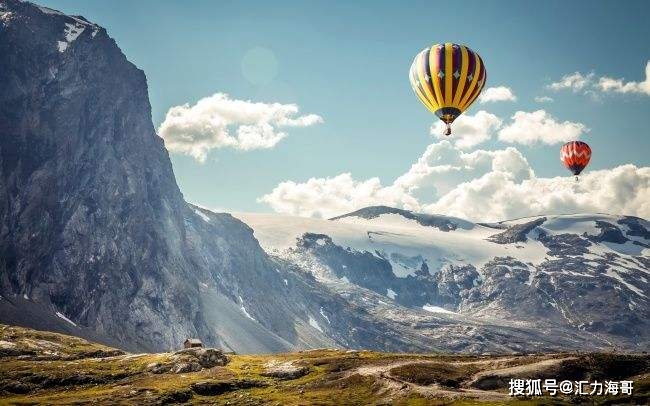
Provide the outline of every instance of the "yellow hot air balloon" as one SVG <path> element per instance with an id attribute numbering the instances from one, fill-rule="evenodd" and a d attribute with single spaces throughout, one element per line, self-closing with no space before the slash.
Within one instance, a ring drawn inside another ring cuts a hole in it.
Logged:
<path id="1" fill-rule="evenodd" d="M 480 56 L 469 48 L 463 45 L 448 43 L 443 44 L 436 44 L 423 50 L 415 57 L 411 67 L 409 76 L 412 87 L 421 102 L 447 125 L 445 135 L 451 135 L 451 123 L 471 105 L 481 92 L 486 82 L 486 69 Z"/>

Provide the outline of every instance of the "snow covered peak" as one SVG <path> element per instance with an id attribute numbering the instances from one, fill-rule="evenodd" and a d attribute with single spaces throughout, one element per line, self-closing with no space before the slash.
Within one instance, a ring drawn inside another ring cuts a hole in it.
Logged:
<path id="1" fill-rule="evenodd" d="M 65 15 L 65 14 L 57 10 L 52 9 L 47 7 L 41 6 L 37 6 L 37 8 L 41 11 L 46 14 L 59 15 Z"/>
<path id="2" fill-rule="evenodd" d="M 539 326 L 541 322 L 561 328 L 567 334 L 584 336 L 587 343 L 597 342 L 611 347 L 612 343 L 633 348 L 647 344 L 650 338 L 647 319 L 640 320 L 639 315 L 647 315 L 650 308 L 650 225 L 646 220 L 634 217 L 599 214 L 577 214 L 536 216 L 492 224 L 472 223 L 450 217 L 422 215 L 403 210 L 380 206 L 367 208 L 328 220 L 273 214 L 233 214 L 254 229 L 254 235 L 269 254 L 310 272 L 318 282 L 353 301 L 358 306 L 379 306 L 369 312 L 379 312 L 383 320 L 387 314 L 395 314 L 397 319 L 447 319 L 502 323 L 524 327 Z M 614 317 L 603 311 L 604 302 L 613 311 Z"/>
<path id="3" fill-rule="evenodd" d="M 7 26 L 10 24 L 22 25 L 31 24 L 39 27 L 38 32 L 32 33 L 39 36 L 51 38 L 54 47 L 59 53 L 63 53 L 70 49 L 70 46 L 84 34 L 91 39 L 104 30 L 99 26 L 78 15 L 67 15 L 57 10 L 27 2 L 16 0 L 2 0 L 0 3 L 0 24 Z M 44 42 L 50 42 L 47 38 Z"/>
<path id="4" fill-rule="evenodd" d="M 383 223 L 393 220 L 397 217 L 412 221 L 422 226 L 439 228 L 442 231 L 452 231 L 458 228 L 469 230 L 474 227 L 474 223 L 458 218 L 448 216 L 417 213 L 407 210 L 395 208 L 387 206 L 371 206 L 349 213 L 329 219 L 331 220 L 349 221 L 352 219 L 358 219 L 373 220 L 378 219 Z"/>

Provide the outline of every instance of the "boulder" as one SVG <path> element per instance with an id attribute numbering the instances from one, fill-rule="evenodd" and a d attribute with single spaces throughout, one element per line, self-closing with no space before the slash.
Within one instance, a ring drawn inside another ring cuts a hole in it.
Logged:
<path id="1" fill-rule="evenodd" d="M 215 366 L 225 366 L 230 361 L 227 355 L 226 355 L 220 350 L 212 348 L 191 348 L 178 351 L 174 353 L 175 355 L 188 356 L 196 359 L 202 368 L 211 368 Z"/>
<path id="2" fill-rule="evenodd" d="M 196 372 L 218 366 L 224 366 L 229 362 L 229 358 L 221 351 L 213 348 L 194 348 L 190 349 L 183 349 L 172 354 L 167 361 L 161 362 L 156 362 L 148 364 L 146 368 L 147 371 L 155 374 L 168 373 L 175 373 L 173 374 Z"/>
<path id="3" fill-rule="evenodd" d="M 295 379 L 301 377 L 305 375 L 309 372 L 309 368 L 305 366 L 300 365 L 296 365 L 292 362 L 285 362 L 271 361 L 265 365 L 265 369 L 262 375 L 269 377 L 273 377 L 285 380 Z"/>

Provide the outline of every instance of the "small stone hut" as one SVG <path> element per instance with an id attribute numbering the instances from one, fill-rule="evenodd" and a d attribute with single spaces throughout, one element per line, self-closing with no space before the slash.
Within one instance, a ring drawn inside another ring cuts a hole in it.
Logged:
<path id="1" fill-rule="evenodd" d="M 194 338 L 189 338 L 185 340 L 183 344 L 185 349 L 186 348 L 203 348 L 203 344 L 201 340 Z"/>

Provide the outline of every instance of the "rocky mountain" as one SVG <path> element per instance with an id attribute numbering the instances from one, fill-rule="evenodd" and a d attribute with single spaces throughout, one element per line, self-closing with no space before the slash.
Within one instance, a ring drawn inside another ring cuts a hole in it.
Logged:
<path id="1" fill-rule="evenodd" d="M 167 152 L 153 128 L 145 74 L 129 62 L 104 29 L 82 18 L 17 0 L 0 0 L 0 322 L 70 333 L 124 349 L 156 351 L 177 348 L 186 337 L 199 337 L 208 345 L 244 352 L 268 352 L 328 346 L 400 351 L 453 350 L 479 352 L 499 352 L 616 347 L 631 350 L 648 347 L 648 222 L 639 218 L 598 215 L 544 217 L 493 224 L 477 224 L 450 217 L 419 214 L 386 207 L 367 208 L 332 220 L 301 219 L 287 216 L 215 213 L 185 202 L 175 180 Z"/>
<path id="2" fill-rule="evenodd" d="M 255 235 L 268 252 L 309 269 L 319 282 L 345 295 L 369 313 L 375 313 L 395 323 L 410 323 L 418 333 L 443 339 L 447 348 L 477 351 L 484 351 L 483 341 L 497 341 L 492 325 L 513 328 L 500 333 L 510 336 L 532 329 L 537 331 L 532 346 L 564 345 L 568 348 L 625 348 L 631 350 L 644 350 L 650 347 L 650 310 L 648 299 L 650 292 L 650 223 L 637 217 L 583 214 L 536 217 L 491 224 L 477 224 L 444 216 L 425 215 L 387 207 L 371 207 L 329 220 L 321 220 L 269 214 L 235 214 L 255 230 Z M 429 327 L 427 313 L 448 322 Z M 507 342 L 513 338 L 501 338 Z"/>
<path id="3" fill-rule="evenodd" d="M 227 214 L 206 214 L 186 203 L 176 183 L 166 149 L 153 129 L 145 74 L 129 62 L 104 29 L 79 16 L 69 16 L 47 8 L 16 0 L 1 0 L 0 5 L 0 299 L 1 321 L 64 331 L 101 340 L 123 348 L 152 350 L 176 347 L 188 336 L 197 336 L 211 344 L 244 351 L 274 351 L 309 345 L 332 345 L 332 340 L 309 327 L 303 300 L 289 296 L 273 261 L 263 252 L 247 226 Z M 269 289 L 258 304 L 245 301 Z"/>

